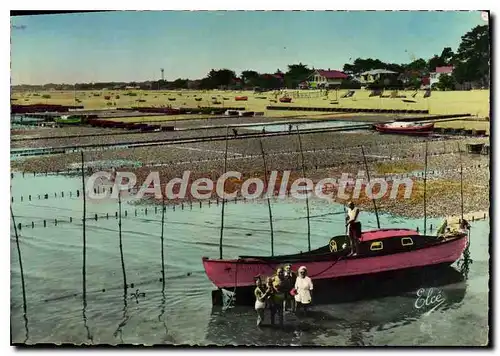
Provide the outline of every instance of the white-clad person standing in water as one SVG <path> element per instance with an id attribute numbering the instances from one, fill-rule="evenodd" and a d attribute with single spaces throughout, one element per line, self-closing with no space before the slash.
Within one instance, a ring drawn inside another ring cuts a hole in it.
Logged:
<path id="1" fill-rule="evenodd" d="M 354 202 L 349 202 L 348 205 L 346 221 L 346 225 L 348 229 L 348 234 L 351 244 L 351 254 L 356 255 L 359 250 L 359 240 L 358 240 L 361 236 L 361 224 L 358 220 L 359 212 L 359 208 L 355 207 Z"/>
<path id="2" fill-rule="evenodd" d="M 307 269 L 305 266 L 301 266 L 298 270 L 298 274 L 297 278 L 295 282 L 295 291 L 296 289 L 295 299 L 297 303 L 297 308 L 303 307 L 305 313 L 307 309 L 310 304 L 311 304 L 312 300 L 312 296 L 313 284 L 311 278 L 307 276 Z"/>

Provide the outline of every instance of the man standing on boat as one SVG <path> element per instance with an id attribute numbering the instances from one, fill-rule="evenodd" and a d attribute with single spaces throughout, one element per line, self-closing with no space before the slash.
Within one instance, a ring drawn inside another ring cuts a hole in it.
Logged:
<path id="1" fill-rule="evenodd" d="M 346 221 L 346 225 L 348 229 L 348 235 L 350 240 L 351 246 L 351 254 L 354 255 L 358 254 L 359 248 L 359 239 L 361 236 L 361 222 L 357 221 L 359 214 L 359 208 L 355 207 L 354 202 L 349 202 L 348 207 Z"/>

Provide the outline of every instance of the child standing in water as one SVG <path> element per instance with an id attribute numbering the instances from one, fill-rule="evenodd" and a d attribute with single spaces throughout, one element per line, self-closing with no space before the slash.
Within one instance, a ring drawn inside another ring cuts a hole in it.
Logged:
<path id="1" fill-rule="evenodd" d="M 259 275 L 255 278 L 256 288 L 254 294 L 256 298 L 255 305 L 255 309 L 257 313 L 257 326 L 261 326 L 264 318 L 264 314 L 266 305 L 266 302 L 269 297 L 269 290 L 264 291 L 265 288 Z"/>

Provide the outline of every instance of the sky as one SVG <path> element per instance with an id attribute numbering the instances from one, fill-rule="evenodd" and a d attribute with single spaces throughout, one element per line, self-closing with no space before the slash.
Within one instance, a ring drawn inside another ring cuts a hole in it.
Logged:
<path id="1" fill-rule="evenodd" d="M 475 26 L 485 24 L 478 12 L 434 12 L 312 11 L 122 11 L 115 12 L 45 15 L 11 17 L 11 80 L 13 85 L 26 84 L 161 80 L 160 68 L 164 68 L 165 80 L 181 78 L 197 79 L 204 77 L 211 69 L 229 68 L 240 74 L 243 69 L 264 72 L 286 71 L 287 65 L 301 62 L 313 68 L 342 70 L 343 65 L 357 58 L 374 58 L 393 63 L 408 63 L 412 55 L 426 59 L 440 53 L 444 47 L 458 48 L 462 36 Z"/>

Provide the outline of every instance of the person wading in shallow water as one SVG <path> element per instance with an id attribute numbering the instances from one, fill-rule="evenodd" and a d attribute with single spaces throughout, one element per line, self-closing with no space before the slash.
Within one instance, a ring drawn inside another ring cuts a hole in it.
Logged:
<path id="1" fill-rule="evenodd" d="M 273 291 L 271 307 L 271 324 L 274 325 L 275 323 L 275 316 L 277 312 L 279 321 L 280 326 L 283 327 L 284 321 L 283 309 L 285 298 L 285 288 L 286 288 L 284 276 L 284 272 L 282 268 L 278 268 L 277 272 L 273 279 L 272 285 L 273 287 Z"/>
<path id="2" fill-rule="evenodd" d="M 284 308 L 285 311 L 290 310 L 291 312 L 295 312 L 295 299 L 292 291 L 294 287 L 297 276 L 291 268 L 291 264 L 287 264 L 284 268 L 285 293 L 285 297 Z"/>
<path id="3" fill-rule="evenodd" d="M 261 326 L 264 319 L 264 314 L 266 306 L 266 302 L 270 295 L 270 291 L 266 289 L 264 284 L 263 284 L 260 276 L 255 277 L 256 288 L 254 294 L 256 299 L 255 304 L 255 309 L 257 313 L 257 326 Z"/>
<path id="4" fill-rule="evenodd" d="M 298 271 L 298 276 L 295 283 L 295 288 L 297 292 L 295 299 L 300 307 L 302 307 L 305 313 L 307 313 L 308 306 L 312 303 L 312 296 L 313 284 L 311 278 L 307 276 L 307 269 L 305 266 L 301 266 Z"/>
<path id="5" fill-rule="evenodd" d="M 359 251 L 359 239 L 361 236 L 361 222 L 357 221 L 359 214 L 359 208 L 355 207 L 354 202 L 349 202 L 348 207 L 346 221 L 346 225 L 348 229 L 348 235 L 350 240 L 351 246 L 351 255 L 357 255 Z"/>
<path id="6" fill-rule="evenodd" d="M 273 300 L 273 296 L 275 292 L 273 285 L 273 281 L 274 281 L 273 277 L 268 277 L 266 280 L 266 285 L 265 287 L 267 296 L 266 303 L 266 307 L 270 309 L 271 315 L 271 321 L 273 322 L 272 316 L 273 314 L 273 305 L 274 301 Z"/>

